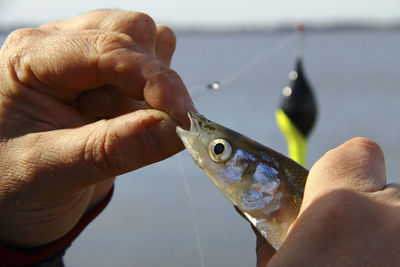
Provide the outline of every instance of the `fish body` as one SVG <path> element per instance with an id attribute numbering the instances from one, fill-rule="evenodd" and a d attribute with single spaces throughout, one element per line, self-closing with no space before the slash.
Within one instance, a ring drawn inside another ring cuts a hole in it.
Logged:
<path id="1" fill-rule="evenodd" d="M 248 219 L 275 249 L 279 249 L 286 236 L 290 226 L 298 215 L 302 200 L 304 188 L 308 172 L 305 168 L 285 156 L 217 123 L 208 120 L 203 116 L 189 111 L 188 115 L 191 122 L 190 130 L 185 130 L 177 126 L 177 132 L 196 164 L 206 173 L 225 196 L 233 205 L 237 206 Z"/>

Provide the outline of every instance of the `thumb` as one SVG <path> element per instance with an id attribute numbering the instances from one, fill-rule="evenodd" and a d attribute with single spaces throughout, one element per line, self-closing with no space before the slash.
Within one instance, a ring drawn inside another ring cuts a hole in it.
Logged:
<path id="1" fill-rule="evenodd" d="M 69 192 L 79 190 L 85 187 L 99 182 L 105 179 L 131 171 L 166 158 L 183 149 L 182 144 L 175 133 L 176 122 L 163 112 L 149 109 L 137 111 L 109 120 L 103 120 L 77 128 L 52 131 L 37 134 L 36 140 L 31 153 L 31 167 L 34 171 L 34 177 L 41 180 L 46 179 L 46 183 L 55 192 Z M 47 185 L 45 190 L 49 190 Z"/>
<path id="2" fill-rule="evenodd" d="M 317 161 L 311 169 L 308 177 L 301 209 L 304 210 L 315 199 L 322 195 L 334 190 L 340 189 L 362 192 L 372 192 L 380 190 L 384 188 L 386 184 L 386 177 L 384 156 L 381 148 L 374 142 L 365 138 L 354 138 L 350 140 L 326 153 L 321 159 Z"/>

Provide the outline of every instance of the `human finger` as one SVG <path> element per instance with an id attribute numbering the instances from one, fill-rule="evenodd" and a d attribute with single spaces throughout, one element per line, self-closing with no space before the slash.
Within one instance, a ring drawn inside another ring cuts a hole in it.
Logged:
<path id="1" fill-rule="evenodd" d="M 399 185 L 390 184 L 382 190 L 371 192 L 359 192 L 347 189 L 330 191 L 314 200 L 307 208 L 301 212 L 287 238 L 278 252 L 270 262 L 270 266 L 308 266 L 310 262 L 316 263 L 316 266 L 352 266 L 356 263 L 360 266 L 377 266 L 381 265 L 388 266 L 397 266 L 400 261 L 398 256 L 399 224 L 400 220 L 399 211 Z M 373 257 L 366 257 L 365 251 L 374 251 Z"/>
<path id="2" fill-rule="evenodd" d="M 302 211 L 318 196 L 337 189 L 342 189 L 363 192 L 372 192 L 380 190 L 386 185 L 386 175 L 384 157 L 381 148 L 373 141 L 363 138 L 355 138 L 348 141 L 336 148 L 328 152 L 311 168 L 306 185 L 302 207 Z"/>
<path id="3" fill-rule="evenodd" d="M 103 87 L 83 92 L 76 101 L 76 105 L 75 106 L 86 122 L 92 122 L 96 121 L 100 119 L 108 119 L 132 112 L 136 111 L 140 109 L 149 109 L 150 107 L 143 101 L 137 100 L 133 98 L 128 96 L 112 87 L 108 86 Z"/>
<path id="4" fill-rule="evenodd" d="M 128 35 L 134 40 L 136 44 L 149 54 L 154 56 L 156 35 L 157 30 L 156 25 L 152 17 L 142 12 L 128 11 L 113 9 L 102 9 L 89 12 L 64 21 L 59 21 L 45 24 L 40 27 L 45 28 L 63 30 L 97 30 L 109 32 L 116 32 Z"/>
<path id="5" fill-rule="evenodd" d="M 157 25 L 156 47 L 155 50 L 156 57 L 161 61 L 168 66 L 170 66 L 172 57 L 175 50 L 176 44 L 176 38 L 174 32 L 168 27 L 164 25 Z"/>
<path id="6" fill-rule="evenodd" d="M 17 191 L 23 192 L 25 188 L 29 188 L 31 194 L 52 199 L 70 194 L 109 178 L 134 170 L 166 158 L 183 149 L 182 144 L 174 131 L 177 125 L 167 114 L 156 110 L 140 110 L 112 119 L 99 121 L 79 127 L 31 134 L 16 138 L 9 142 L 8 147 L 15 147 L 2 156 L 15 159 L 15 172 L 22 175 L 9 177 L 8 182 L 14 184 Z M 18 148 L 31 147 L 21 155 Z"/>
<path id="7" fill-rule="evenodd" d="M 181 125 L 188 126 L 189 122 L 186 112 L 194 109 L 190 96 L 178 74 L 159 61 L 142 53 L 140 49 L 128 35 L 112 32 L 106 33 L 94 30 L 86 31 L 72 31 L 62 32 L 39 29 L 25 29 L 13 33 L 7 40 L 2 50 L 6 55 L 10 67 L 8 75 L 14 77 L 18 84 L 7 89 L 9 95 L 19 94 L 18 90 L 24 86 L 41 91 L 63 102 L 72 102 L 84 91 L 101 87 L 105 85 L 110 85 L 127 95 L 139 100 L 145 99 L 150 107 L 166 112 Z M 52 48 L 48 49 L 50 43 Z"/>

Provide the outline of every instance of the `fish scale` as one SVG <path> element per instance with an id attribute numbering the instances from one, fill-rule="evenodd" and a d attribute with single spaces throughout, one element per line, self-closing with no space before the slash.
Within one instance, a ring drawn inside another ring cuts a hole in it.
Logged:
<path id="1" fill-rule="evenodd" d="M 279 249 L 285 239 L 289 229 L 299 212 L 303 196 L 305 183 L 309 172 L 300 165 L 287 157 L 250 139 L 228 128 L 207 119 L 203 116 L 189 111 L 188 115 L 191 122 L 190 130 L 185 130 L 177 126 L 177 132 L 194 161 L 211 179 L 228 200 L 239 209 L 275 249 Z"/>

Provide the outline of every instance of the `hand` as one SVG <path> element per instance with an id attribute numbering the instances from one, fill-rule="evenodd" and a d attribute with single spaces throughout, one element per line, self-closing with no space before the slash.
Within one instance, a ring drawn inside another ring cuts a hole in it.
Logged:
<path id="1" fill-rule="evenodd" d="M 400 259 L 400 186 L 395 184 L 386 185 L 386 179 L 384 159 L 381 149 L 374 142 L 361 138 L 357 138 L 349 141 L 327 153 L 310 170 L 300 214 L 292 227 L 286 240 L 279 251 L 273 256 L 274 252 L 270 246 L 266 244 L 265 240 L 259 239 L 258 256 L 258 266 L 265 266 L 269 262 L 268 266 L 399 266 Z"/>
<path id="2" fill-rule="evenodd" d="M 32 247 L 44 245 L 61 237 L 73 228 L 82 216 L 103 199 L 112 186 L 115 176 L 166 158 L 184 148 L 174 131 L 177 124 L 188 126 L 187 110 L 194 110 L 193 104 L 180 77 L 168 67 L 175 47 L 175 36 L 167 26 L 157 26 L 150 17 L 142 13 L 113 10 L 102 10 L 91 12 L 68 20 L 46 24 L 36 29 L 21 29 L 9 35 L 0 53 L 0 242 L 14 247 Z"/>

